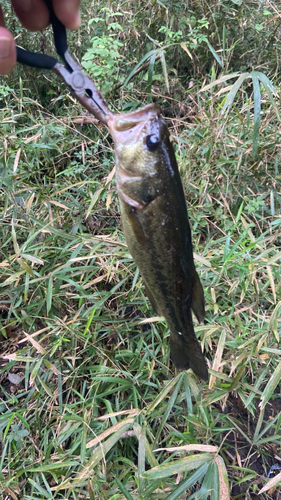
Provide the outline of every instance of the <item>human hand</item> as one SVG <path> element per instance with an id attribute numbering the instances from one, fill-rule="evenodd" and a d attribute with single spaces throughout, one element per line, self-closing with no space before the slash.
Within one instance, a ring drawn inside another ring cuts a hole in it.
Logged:
<path id="1" fill-rule="evenodd" d="M 31 31 L 37 31 L 45 29 L 49 23 L 49 14 L 48 9 L 43 0 L 11 0 L 16 14 L 24 27 Z M 0 4 L 0 75 L 8 74 L 14 67 L 16 63 L 16 50 L 15 41 L 12 34 L 4 27 L 4 18 Z M 80 14 L 79 10 L 80 0 L 53 0 L 53 7 L 56 15 L 65 26 L 70 29 L 77 29 L 80 25 Z"/>

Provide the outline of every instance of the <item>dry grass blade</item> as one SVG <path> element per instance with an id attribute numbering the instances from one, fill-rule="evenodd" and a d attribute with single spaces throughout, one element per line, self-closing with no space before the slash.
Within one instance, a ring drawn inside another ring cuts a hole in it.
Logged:
<path id="1" fill-rule="evenodd" d="M 217 453 L 219 448 L 216 446 L 208 445 L 192 444 L 188 444 L 190 445 L 177 446 L 179 447 L 161 448 L 155 449 L 154 452 L 156 452 L 164 450 L 171 452 L 190 451 L 197 451 L 211 453 Z"/>
<path id="2" fill-rule="evenodd" d="M 200 89 L 200 92 L 204 92 L 209 90 L 218 85 L 230 79 L 236 78 L 240 74 L 237 72 L 226 75 L 224 75 L 216 80 Z"/>
<path id="3" fill-rule="evenodd" d="M 215 460 L 217 464 L 219 473 L 219 500 L 230 500 L 229 487 L 228 476 L 225 464 L 222 458 L 223 457 L 217 456 Z"/>
<path id="4" fill-rule="evenodd" d="M 118 431 L 128 424 L 133 424 L 135 419 L 131 418 L 127 418 L 118 423 L 111 427 L 107 430 L 102 433 L 102 434 L 91 440 L 86 444 L 86 448 L 91 448 L 99 444 L 102 444 L 102 441 L 112 434 Z"/>
<path id="5" fill-rule="evenodd" d="M 276 487 L 281 481 L 281 473 L 278 474 L 267 482 L 267 484 L 259 491 L 259 495 L 263 493 L 264 493 L 272 488 Z"/>
<path id="6" fill-rule="evenodd" d="M 39 342 L 38 342 L 30 335 L 27 332 L 23 331 L 24 335 L 25 335 L 27 340 L 31 343 L 38 353 L 42 354 L 42 355 L 46 354 L 46 350 L 41 346 Z"/>
<path id="7" fill-rule="evenodd" d="M 221 365 L 222 358 L 225 345 L 226 336 L 226 332 L 224 329 L 221 333 L 216 351 L 215 356 L 213 363 L 212 369 L 218 372 Z M 210 390 L 213 386 L 215 382 L 216 378 L 214 374 L 211 374 L 209 384 L 209 386 Z"/>

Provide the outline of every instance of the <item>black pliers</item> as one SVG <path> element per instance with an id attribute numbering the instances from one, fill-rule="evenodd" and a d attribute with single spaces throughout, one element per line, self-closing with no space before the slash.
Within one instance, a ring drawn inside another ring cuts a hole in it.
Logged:
<path id="1" fill-rule="evenodd" d="M 44 0 L 50 12 L 50 20 L 52 25 L 56 50 L 66 65 L 61 64 L 54 58 L 43 54 L 39 54 L 27 51 L 17 46 L 17 62 L 40 69 L 44 69 L 53 70 L 70 88 L 72 92 L 79 102 L 91 113 L 103 123 L 107 125 L 107 117 L 114 115 L 109 109 L 92 80 L 83 72 L 82 68 L 74 59 L 69 52 L 67 42 L 66 29 L 56 16 L 53 9 L 51 0 Z"/>

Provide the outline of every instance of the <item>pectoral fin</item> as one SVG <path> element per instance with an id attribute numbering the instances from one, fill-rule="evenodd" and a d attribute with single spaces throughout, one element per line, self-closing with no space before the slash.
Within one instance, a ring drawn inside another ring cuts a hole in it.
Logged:
<path id="1" fill-rule="evenodd" d="M 137 241 L 140 245 L 144 244 L 145 240 L 146 240 L 146 236 L 143 230 L 143 228 L 140 221 L 138 217 L 137 210 L 136 208 L 131 206 L 132 205 L 125 204 L 126 215 L 131 228 Z"/>

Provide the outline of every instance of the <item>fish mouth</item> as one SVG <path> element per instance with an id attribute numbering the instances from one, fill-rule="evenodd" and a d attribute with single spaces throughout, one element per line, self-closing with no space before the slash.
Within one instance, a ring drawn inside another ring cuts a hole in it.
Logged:
<path id="1" fill-rule="evenodd" d="M 151 122 L 160 117 L 160 108 L 155 104 L 150 104 L 138 110 L 132 112 L 110 116 L 108 117 L 107 122 L 110 132 L 116 145 L 120 144 L 127 145 L 131 145 L 139 141 L 142 135 L 145 135 L 148 123 Z"/>

